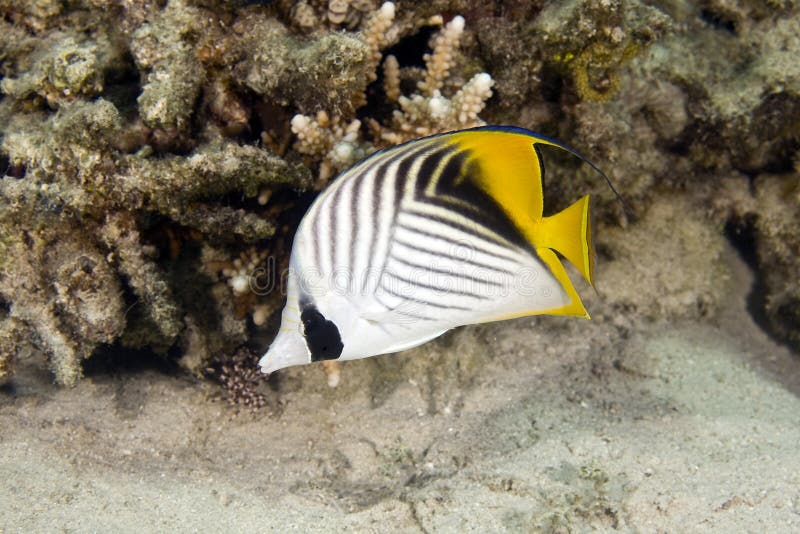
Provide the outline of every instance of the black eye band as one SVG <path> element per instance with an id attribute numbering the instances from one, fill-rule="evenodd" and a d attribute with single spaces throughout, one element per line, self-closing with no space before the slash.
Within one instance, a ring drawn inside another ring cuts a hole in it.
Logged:
<path id="1" fill-rule="evenodd" d="M 343 349 L 343 345 L 339 331 L 335 324 L 331 321 L 327 320 L 312 304 L 302 309 L 301 318 L 303 326 L 303 334 L 310 352 L 312 361 L 331 360 L 339 358 Z"/>

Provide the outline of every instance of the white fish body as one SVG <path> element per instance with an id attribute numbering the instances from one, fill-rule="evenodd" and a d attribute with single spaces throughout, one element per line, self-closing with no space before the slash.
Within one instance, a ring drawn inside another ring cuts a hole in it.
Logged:
<path id="1" fill-rule="evenodd" d="M 588 216 L 588 196 L 554 217 L 542 218 L 542 166 L 536 144 L 563 146 L 523 129 L 485 127 L 424 138 L 373 154 L 343 174 L 315 200 L 297 230 L 291 255 L 286 302 L 279 333 L 260 363 L 263 372 L 325 359 L 349 360 L 406 350 L 428 341 L 457 326 L 541 313 L 588 316 L 554 249 L 571 261 L 591 284 L 593 264 Z"/>

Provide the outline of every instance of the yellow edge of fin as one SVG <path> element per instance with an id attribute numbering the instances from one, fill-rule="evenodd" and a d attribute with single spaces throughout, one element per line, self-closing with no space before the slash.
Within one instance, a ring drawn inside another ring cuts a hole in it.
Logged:
<path id="1" fill-rule="evenodd" d="M 575 266 L 591 286 L 594 281 L 594 251 L 592 246 L 589 196 L 585 196 L 561 212 L 543 219 L 543 194 L 542 183 L 543 165 L 536 145 L 556 146 L 579 157 L 601 173 L 594 165 L 572 149 L 529 132 L 502 130 L 468 130 L 449 134 L 448 141 L 469 152 L 471 160 L 480 164 L 481 172 L 476 184 L 500 205 L 515 225 L 535 248 L 539 257 L 549 268 L 571 300 L 568 305 L 552 309 L 524 311 L 491 318 L 484 322 L 541 314 L 564 315 L 590 318 L 584 306 L 555 251 L 562 255 Z"/>
<path id="2" fill-rule="evenodd" d="M 570 299 L 570 303 L 564 306 L 555 308 L 536 310 L 531 310 L 511 313 L 492 317 L 478 322 L 486 323 L 536 315 L 557 315 L 583 317 L 590 320 L 590 317 L 559 259 L 552 250 L 545 248 L 539 248 L 537 253 L 542 261 L 547 265 Z"/>
<path id="3" fill-rule="evenodd" d="M 552 249 L 562 255 L 572 264 L 576 267 L 583 277 L 590 285 L 594 286 L 594 253 L 591 232 L 590 209 L 590 200 L 588 194 L 562 211 L 552 216 L 543 218 L 537 226 L 535 233 L 535 245 Z"/>
<path id="4" fill-rule="evenodd" d="M 548 248 L 541 248 L 537 248 L 537 253 L 542 261 L 549 267 L 552 273 L 560 283 L 570 299 L 570 303 L 564 306 L 547 310 L 542 310 L 542 314 L 577 316 L 589 319 L 590 317 L 571 281 L 563 265 L 554 252 Z"/>

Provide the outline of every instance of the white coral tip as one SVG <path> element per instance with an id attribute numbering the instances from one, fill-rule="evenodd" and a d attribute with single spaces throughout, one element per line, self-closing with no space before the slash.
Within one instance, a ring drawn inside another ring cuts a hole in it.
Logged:
<path id="1" fill-rule="evenodd" d="M 430 99 L 428 104 L 430 113 L 432 117 L 438 118 L 444 116 L 447 107 L 447 103 L 445 99 L 439 96 L 435 96 Z"/>
<path id="2" fill-rule="evenodd" d="M 457 14 L 448 25 L 451 28 L 459 32 L 462 32 L 465 26 L 465 19 L 461 16 Z"/>
<path id="3" fill-rule="evenodd" d="M 391 19 L 395 18 L 395 3 L 386 1 L 388 2 L 383 3 L 379 10 L 379 14 L 382 18 Z"/>
<path id="4" fill-rule="evenodd" d="M 309 118 L 301 114 L 296 114 L 291 120 L 291 128 L 293 133 L 298 134 L 308 128 L 310 122 Z"/>
<path id="5" fill-rule="evenodd" d="M 473 87 L 478 91 L 483 93 L 488 92 L 493 85 L 494 81 L 488 73 L 479 73 L 473 77 L 472 82 Z"/>
<path id="6" fill-rule="evenodd" d="M 249 287 L 249 278 L 245 275 L 239 274 L 231 279 L 231 286 L 234 292 L 235 293 L 240 295 L 246 293 Z"/>
<path id="7" fill-rule="evenodd" d="M 335 145 L 332 151 L 335 160 L 344 163 L 349 162 L 353 155 L 354 150 L 354 146 L 352 142 L 343 141 Z"/>

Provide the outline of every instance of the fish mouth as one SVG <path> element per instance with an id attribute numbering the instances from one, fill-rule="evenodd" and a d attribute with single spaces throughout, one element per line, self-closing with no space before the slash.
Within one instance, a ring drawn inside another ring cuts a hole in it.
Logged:
<path id="1" fill-rule="evenodd" d="M 288 365 L 281 365 L 274 357 L 270 357 L 269 353 L 264 355 L 259 362 L 260 372 L 263 374 L 268 376 L 277 371 L 285 367 L 288 367 Z"/>
<path id="2" fill-rule="evenodd" d="M 309 358 L 303 358 L 302 360 L 288 361 L 285 359 L 281 361 L 270 359 L 265 355 L 259 362 L 260 372 L 265 375 L 269 375 L 279 370 L 289 367 L 308 364 L 311 363 Z"/>
<path id="3" fill-rule="evenodd" d="M 265 375 L 269 375 L 277 369 L 277 368 L 271 365 L 269 360 L 266 355 L 259 360 L 260 372 Z"/>
<path id="4" fill-rule="evenodd" d="M 311 362 L 311 356 L 303 338 L 299 332 L 280 332 L 264 356 L 260 359 L 258 364 L 262 373 L 268 375 L 278 370 L 291 366 L 307 364 Z"/>
<path id="5" fill-rule="evenodd" d="M 277 371 L 284 368 L 285 368 L 290 366 L 294 364 L 287 364 L 281 365 L 281 362 L 276 361 L 276 360 L 265 355 L 261 359 L 259 362 L 260 370 L 261 373 L 268 376 Z"/>

